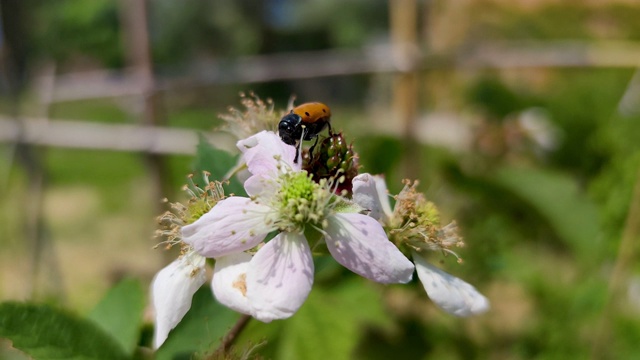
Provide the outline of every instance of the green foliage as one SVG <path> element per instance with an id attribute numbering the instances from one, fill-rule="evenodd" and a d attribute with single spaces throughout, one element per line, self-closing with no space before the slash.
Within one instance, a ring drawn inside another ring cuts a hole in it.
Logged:
<path id="1" fill-rule="evenodd" d="M 480 20 L 476 19 L 476 26 L 484 31 L 478 33 L 484 34 L 492 39 L 519 40 L 523 39 L 548 40 L 584 40 L 603 37 L 602 28 L 596 25 L 607 24 L 608 28 L 606 34 L 615 39 L 638 39 L 640 35 L 640 27 L 637 21 L 632 20 L 640 16 L 640 9 L 632 3 L 611 3 L 601 6 L 586 6 L 580 2 L 562 2 L 554 4 L 548 4 L 533 12 L 529 9 L 499 4 L 478 3 L 477 7 L 482 7 L 482 12 L 477 12 Z"/>
<path id="2" fill-rule="evenodd" d="M 44 2 L 36 11 L 33 31 L 40 55 L 58 60 L 66 60 L 79 54 L 88 55 L 102 62 L 106 67 L 114 67 L 122 65 L 124 59 L 119 26 L 118 12 L 115 1 L 107 0 L 80 1 L 76 0 L 63 0 L 54 2 Z"/>
<path id="3" fill-rule="evenodd" d="M 504 167 L 497 171 L 493 179 L 497 185 L 502 186 L 505 190 L 521 199 L 538 212 L 553 228 L 558 236 L 578 254 L 585 258 L 592 258 L 597 255 L 599 244 L 596 240 L 599 234 L 599 220 L 596 207 L 579 191 L 575 182 L 570 178 L 561 174 L 545 170 L 528 168 Z"/>
<path id="4" fill-rule="evenodd" d="M 113 99 L 91 99 L 89 100 L 82 100 L 59 103 L 52 104 L 51 111 L 51 116 L 57 119 L 74 120 L 76 119 L 90 122 L 109 123 L 130 123 L 137 118 L 132 114 L 127 112 L 124 108 L 119 106 Z M 29 106 L 34 108 L 38 110 L 35 106 Z"/>
<path id="5" fill-rule="evenodd" d="M 52 359 L 98 359 L 113 360 L 129 358 L 118 342 L 91 322 L 62 311 L 43 305 L 27 304 L 9 302 L 0 304 L 0 338 L 6 338 L 12 341 L 15 348 L 20 350 L 37 360 Z"/>
<path id="6" fill-rule="evenodd" d="M 521 110 L 525 107 L 525 100 L 504 84 L 494 77 L 484 77 L 476 82 L 469 91 L 468 96 L 470 103 L 478 107 L 493 120 L 502 120 L 508 115 L 514 112 Z"/>
<path id="7" fill-rule="evenodd" d="M 142 157 L 137 154 L 106 151 L 79 151 L 75 149 L 48 149 L 45 158 L 45 164 L 49 181 L 55 185 L 70 186 L 91 183 L 103 196 L 103 201 L 107 210 L 116 211 L 130 206 L 131 199 L 128 195 L 131 191 L 131 182 L 144 174 L 144 166 Z"/>
<path id="8" fill-rule="evenodd" d="M 268 358 L 287 359 L 349 359 L 354 357 L 359 345 L 364 339 L 365 330 L 373 328 L 383 331 L 393 328 L 393 322 L 383 306 L 379 288 L 366 283 L 361 279 L 352 276 L 349 280 L 334 282 L 329 286 L 316 285 L 300 310 L 290 319 L 266 324 L 255 322 L 251 324 L 238 340 L 237 344 L 244 346 L 259 344 L 264 339 L 267 343 L 259 347 L 258 353 Z"/>
<path id="9" fill-rule="evenodd" d="M 574 173 L 581 177 L 590 177 L 598 173 L 611 155 L 612 150 L 609 144 L 601 139 L 602 134 L 606 132 L 610 125 L 609 121 L 615 113 L 619 101 L 629 80 L 631 73 L 626 70 L 607 70 L 593 72 L 569 71 L 558 75 L 545 98 L 543 105 L 549 112 L 553 121 L 562 131 L 561 143 L 559 149 L 551 154 L 550 160 L 554 166 L 565 169 Z"/>
<path id="10" fill-rule="evenodd" d="M 132 279 L 125 279 L 112 288 L 92 311 L 87 317 L 92 320 L 101 328 L 115 339 L 123 349 L 126 349 L 129 354 L 132 354 L 138 341 L 140 328 L 142 323 L 142 314 L 145 304 L 145 296 L 139 281 Z"/>
<path id="11" fill-rule="evenodd" d="M 396 169 L 399 162 L 401 161 L 403 152 L 403 145 L 401 141 L 396 138 L 384 136 L 377 136 L 375 137 L 360 137 L 354 146 L 357 153 L 366 154 L 366 156 L 360 156 L 359 160 L 363 167 L 360 171 L 375 174 L 385 174 L 387 176 Z"/>
<path id="12" fill-rule="evenodd" d="M 196 175 L 193 180 L 198 181 L 203 185 L 200 179 L 203 171 L 207 171 L 211 174 L 209 178 L 211 181 L 218 180 L 223 180 L 229 171 L 237 165 L 239 156 L 231 154 L 225 151 L 217 149 L 207 142 L 207 140 L 201 135 L 197 148 L 197 152 L 193 167 Z M 243 187 L 234 175 L 229 181 L 229 184 L 224 184 L 225 192 L 228 196 L 231 193 L 238 195 L 245 194 Z"/>
<path id="13" fill-rule="evenodd" d="M 168 338 L 156 352 L 156 360 L 183 358 L 189 359 L 193 353 L 203 354 L 216 348 L 222 338 L 239 318 L 239 314 L 217 303 L 214 299 L 210 288 L 204 286 L 194 294 L 191 307 L 189 311 L 177 326 L 171 332 Z"/>

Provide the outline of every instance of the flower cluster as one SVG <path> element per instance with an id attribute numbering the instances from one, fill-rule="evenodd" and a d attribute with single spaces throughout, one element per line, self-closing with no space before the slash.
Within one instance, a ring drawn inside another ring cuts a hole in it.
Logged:
<path id="1" fill-rule="evenodd" d="M 428 294 L 436 304 L 448 312 L 461 316 L 479 313 L 488 309 L 488 301 L 470 285 L 427 263 L 423 255 L 423 250 L 439 250 L 454 254 L 450 247 L 462 245 L 454 224 L 441 227 L 437 209 L 409 184 L 396 198 L 396 205 L 392 211 L 383 177 L 366 174 L 357 175 L 357 158 L 342 136 L 332 134 L 320 144 L 313 159 L 307 155 L 304 168 L 293 160 L 297 149 L 282 142 L 276 133 L 264 130 L 237 142 L 241 155 L 241 162 L 249 174 L 243 184 L 247 196 L 223 196 L 221 184 L 205 179 L 207 186 L 203 189 L 193 186 L 191 202 L 187 206 L 173 205 L 176 214 L 167 213 L 160 218 L 167 228 L 161 232 L 169 245 L 181 244 L 181 256 L 156 275 L 152 285 L 153 302 L 156 312 L 155 347 L 159 347 L 190 308 L 192 295 L 206 281 L 205 258 L 215 259 L 211 288 L 216 299 L 225 306 L 264 322 L 290 317 L 301 307 L 311 290 L 314 279 L 314 265 L 312 252 L 327 251 L 339 263 L 356 274 L 383 284 L 406 283 L 411 280 L 415 269 Z"/>
<path id="2" fill-rule="evenodd" d="M 443 271 L 427 262 L 425 251 L 441 251 L 447 254 L 452 254 L 462 261 L 451 248 L 464 246 L 462 239 L 458 234 L 456 222 L 452 222 L 445 226 L 441 226 L 439 212 L 434 204 L 426 200 L 423 194 L 416 190 L 417 182 L 411 184 L 406 180 L 404 189 L 395 197 L 395 208 L 391 209 L 385 181 L 383 177 L 366 174 L 361 174 L 354 179 L 353 188 L 354 200 L 362 206 L 370 210 L 370 215 L 384 224 L 391 241 L 401 248 L 408 248 L 414 261 L 418 276 L 431 300 L 445 311 L 458 316 L 466 316 L 482 313 L 489 309 L 489 301 L 471 285 Z"/>

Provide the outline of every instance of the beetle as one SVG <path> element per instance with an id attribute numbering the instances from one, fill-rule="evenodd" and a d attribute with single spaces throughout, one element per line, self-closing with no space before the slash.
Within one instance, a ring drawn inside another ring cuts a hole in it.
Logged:
<path id="1" fill-rule="evenodd" d="M 281 139 L 285 144 L 296 146 L 296 154 L 293 163 L 297 163 L 299 156 L 299 149 L 303 140 L 311 140 L 316 137 L 316 142 L 309 151 L 311 155 L 318 140 L 317 136 L 325 127 L 329 127 L 329 132 L 331 135 L 331 124 L 330 126 L 331 110 L 327 105 L 319 102 L 311 102 L 302 104 L 291 110 L 289 114 L 286 115 L 279 121 L 278 132 Z"/>

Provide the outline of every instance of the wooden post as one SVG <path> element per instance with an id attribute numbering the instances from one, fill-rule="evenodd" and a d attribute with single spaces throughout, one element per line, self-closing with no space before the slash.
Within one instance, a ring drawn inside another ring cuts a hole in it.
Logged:
<path id="1" fill-rule="evenodd" d="M 143 109 L 139 121 L 144 125 L 155 126 L 160 125 L 164 122 L 160 110 L 161 96 L 155 91 L 155 83 L 148 25 L 148 9 L 146 0 L 122 0 L 120 4 L 124 40 L 127 51 L 128 60 L 134 73 L 132 75 L 138 82 L 142 95 Z M 144 154 L 151 183 L 153 197 L 158 200 L 158 214 L 163 209 L 160 203 L 161 199 L 168 196 L 172 191 L 171 186 L 167 179 L 167 165 L 165 159 L 160 154 Z"/>
<path id="2" fill-rule="evenodd" d="M 159 94 L 156 90 L 148 26 L 148 13 L 147 0 L 121 0 L 120 4 L 124 41 L 127 48 L 128 60 L 134 72 L 133 76 L 137 79 L 142 94 L 143 110 L 139 121 L 144 125 L 151 126 L 158 126 L 164 122 L 161 115 L 160 106 L 161 99 Z M 156 203 L 155 212 L 157 216 L 167 210 L 161 199 L 171 197 L 172 187 L 168 177 L 168 165 L 162 155 L 148 153 L 144 155 L 150 181 L 150 189 L 152 197 Z M 162 253 L 163 262 L 167 263 L 174 259 L 176 255 L 174 251 Z M 153 239 L 154 244 L 157 239 Z M 140 139 L 144 141 L 149 139 Z"/>
<path id="3" fill-rule="evenodd" d="M 420 173 L 420 148 L 414 133 L 418 106 L 417 102 L 418 96 L 418 79 L 416 71 L 419 51 L 417 44 L 418 29 L 417 24 L 418 8 L 416 0 L 390 0 L 390 27 L 393 57 L 399 72 L 394 81 L 393 101 L 394 113 L 401 122 L 403 142 L 405 146 L 405 153 L 403 167 L 403 173 L 406 178 L 417 179 Z"/>

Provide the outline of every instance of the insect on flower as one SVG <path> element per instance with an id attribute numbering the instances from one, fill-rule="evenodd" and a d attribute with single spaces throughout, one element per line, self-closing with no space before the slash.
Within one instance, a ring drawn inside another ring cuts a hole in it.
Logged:
<path id="1" fill-rule="evenodd" d="M 332 134 L 330 122 L 331 111 L 327 105 L 319 102 L 312 102 L 297 106 L 281 119 L 278 127 L 281 140 L 285 143 L 296 147 L 296 154 L 293 162 L 297 163 L 299 156 L 299 151 L 302 140 L 311 140 L 316 137 L 316 143 L 310 148 L 310 154 L 312 154 L 318 140 L 317 136 L 325 127 L 329 127 L 329 134 Z"/>

